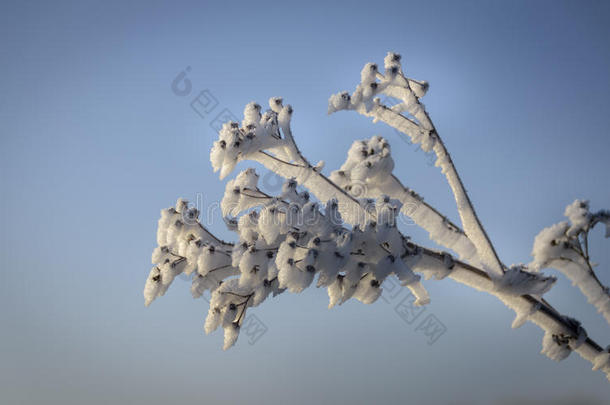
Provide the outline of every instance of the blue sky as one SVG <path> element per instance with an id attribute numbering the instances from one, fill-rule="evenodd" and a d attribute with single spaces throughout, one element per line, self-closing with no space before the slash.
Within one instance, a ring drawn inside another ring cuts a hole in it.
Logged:
<path id="1" fill-rule="evenodd" d="M 160 403 L 198 401 L 209 403 L 500 403 L 578 399 L 582 403 L 599 403 L 610 396 L 610 384 L 575 354 L 558 365 L 539 354 L 542 332 L 531 325 L 511 331 L 512 313 L 495 299 L 449 281 L 425 283 L 433 299 L 426 313 L 435 315 L 448 329 L 434 345 L 427 345 L 425 336 L 397 316 L 390 301 L 366 306 L 356 302 L 328 311 L 326 291 L 311 289 L 299 295 L 285 294 L 252 311 L 269 330 L 252 346 L 242 335 L 235 348 L 223 353 L 220 333 L 205 337 L 202 327 L 208 304 L 190 298 L 187 282 L 178 279 L 166 296 L 145 309 L 141 292 L 149 269 L 159 211 L 180 196 L 212 204 L 220 199 L 225 186 L 212 171 L 207 154 L 216 135 L 210 123 L 225 108 L 239 117 L 245 103 L 280 95 L 294 107 L 293 130 L 303 152 L 311 161 L 326 160 L 326 173 L 340 166 L 352 141 L 380 134 L 392 143 L 397 176 L 456 221 L 454 202 L 441 172 L 390 129 L 352 113 L 325 114 L 329 94 L 356 87 L 361 67 L 368 61 L 381 62 L 388 49 L 402 53 L 406 74 L 432 83 L 424 102 L 451 152 L 481 218 L 502 259 L 508 263 L 529 262 L 533 238 L 541 228 L 563 219 L 563 208 L 576 198 L 590 198 L 593 209 L 610 208 L 609 173 L 610 127 L 610 5 L 602 1 L 466 2 L 301 3 L 227 2 L 78 2 L 3 2 L 0 6 L 0 176 L 2 185 L 0 247 L 2 281 L 0 285 L 0 394 L 4 403 Z M 604 345 L 610 342 L 609 326 L 562 276 L 547 298 L 562 311 L 581 319 L 592 337 Z M 591 247 L 603 281 L 609 285 L 610 249 L 598 229 Z M 218 107 L 201 118 L 189 104 L 204 89 L 218 100 Z M 173 94 L 170 83 L 188 66 L 192 92 L 184 96 Z M 232 238 L 218 216 L 210 227 L 228 240 Z M 421 242 L 427 242 L 423 233 L 408 225 L 403 230 Z"/>

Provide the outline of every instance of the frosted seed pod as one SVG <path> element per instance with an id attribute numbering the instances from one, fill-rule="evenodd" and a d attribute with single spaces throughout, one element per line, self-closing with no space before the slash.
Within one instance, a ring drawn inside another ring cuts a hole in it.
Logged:
<path id="1" fill-rule="evenodd" d="M 377 64 L 368 62 L 363 68 L 361 72 L 361 83 L 365 85 L 367 85 L 375 81 L 378 70 Z"/>
<path id="2" fill-rule="evenodd" d="M 149 306 L 157 297 L 161 295 L 160 292 L 162 283 L 161 280 L 161 272 L 158 266 L 154 266 L 149 273 L 145 286 L 143 294 L 145 301 L 145 306 Z"/>
<path id="3" fill-rule="evenodd" d="M 245 106 L 244 111 L 244 122 L 249 124 L 252 123 L 259 123 L 261 116 L 261 107 L 257 102 L 252 101 Z"/>
<path id="4" fill-rule="evenodd" d="M 363 101 L 367 101 L 371 100 L 374 95 L 377 93 L 378 84 L 375 82 L 370 83 L 370 84 L 363 86 L 362 97 Z"/>
<path id="5" fill-rule="evenodd" d="M 353 292 L 353 297 L 365 304 L 370 304 L 376 301 L 380 297 L 382 290 L 380 287 L 380 282 L 373 276 L 369 273 L 368 275 L 362 278 L 358 284 L 354 293 Z"/>
<path id="6" fill-rule="evenodd" d="M 291 118 L 293 113 L 293 109 L 291 105 L 285 105 L 281 110 L 278 115 L 278 122 L 280 126 L 280 127 L 284 128 L 289 126 Z"/>
<path id="7" fill-rule="evenodd" d="M 401 55 L 397 53 L 392 52 L 388 52 L 384 59 L 384 68 L 387 70 L 389 67 L 396 66 L 400 67 L 401 57 Z"/>
<path id="8" fill-rule="evenodd" d="M 283 98 L 281 97 L 271 97 L 269 100 L 269 105 L 272 111 L 273 111 L 279 114 L 282 109 L 283 105 Z"/>
<path id="9" fill-rule="evenodd" d="M 579 200 L 577 199 L 571 204 L 566 207 L 564 214 L 570 221 L 571 225 L 565 234 L 569 237 L 574 236 L 583 231 L 586 231 L 590 222 L 591 214 L 589 211 L 589 202 L 585 200 Z"/>
<path id="10" fill-rule="evenodd" d="M 329 114 L 340 110 L 347 109 L 349 105 L 351 97 L 348 92 L 338 93 L 333 95 L 329 98 L 328 113 Z"/>

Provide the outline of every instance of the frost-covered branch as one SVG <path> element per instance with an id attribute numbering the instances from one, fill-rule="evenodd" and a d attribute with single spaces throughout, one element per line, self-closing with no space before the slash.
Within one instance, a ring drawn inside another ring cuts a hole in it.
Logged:
<path id="1" fill-rule="evenodd" d="M 387 195 L 398 200 L 402 203 L 402 213 L 412 219 L 419 226 L 428 231 L 430 238 L 437 243 L 458 253 L 462 259 L 477 265 L 476 248 L 461 229 L 433 207 L 425 202 L 419 194 L 405 186 L 392 174 L 393 162 L 390 156 L 390 144 L 379 136 L 375 136 L 368 140 L 362 140 L 354 142 L 347 155 L 347 159 L 340 169 L 332 172 L 329 178 L 336 184 L 355 196 L 369 198 L 374 198 L 379 195 Z"/>
<path id="2" fill-rule="evenodd" d="M 448 277 L 456 281 L 481 291 L 489 293 L 497 297 L 508 307 L 515 311 L 516 317 L 512 325 L 513 328 L 518 328 L 528 320 L 540 327 L 544 332 L 542 353 L 554 360 L 562 360 L 573 350 L 586 360 L 592 363 L 594 367 L 600 364 L 604 365 L 593 369 L 602 369 L 610 380 L 610 362 L 608 362 L 608 349 L 605 350 L 596 343 L 587 337 L 586 333 L 578 321 L 560 314 L 552 307 L 543 301 L 529 295 L 518 296 L 503 294 L 496 291 L 494 281 L 482 270 L 456 259 Z M 425 276 L 428 271 L 438 270 L 445 257 L 442 253 L 421 248 L 421 254 L 420 263 L 411 264 L 407 259 L 407 263 L 417 272 L 422 272 Z"/>
<path id="3" fill-rule="evenodd" d="M 528 320 L 539 326 L 545 332 L 542 352 L 553 359 L 561 360 L 574 351 L 607 374 L 610 373 L 609 354 L 588 337 L 577 321 L 561 315 L 542 301 L 527 295 L 518 296 L 499 292 L 496 285 L 484 271 L 441 252 L 418 246 L 402 236 L 379 250 L 377 242 L 388 237 L 383 235 L 394 226 L 388 221 L 351 232 L 330 219 L 337 208 L 332 200 L 327 206 L 325 212 L 309 210 L 315 203 L 307 202 L 297 210 L 298 201 L 303 202 L 306 194 L 296 192 L 296 184 L 290 181 L 285 184 L 283 195 L 292 194 L 296 202 L 279 199 L 267 205 L 260 211 L 253 211 L 240 217 L 236 229 L 240 235 L 239 244 L 219 243 L 199 222 L 190 220 L 197 210 L 193 208 L 188 209 L 186 201 L 179 199 L 176 207 L 163 210 L 159 224 L 158 239 L 160 246 L 154 250 L 152 260 L 156 263 L 149 276 L 144 292 L 147 305 L 159 296 L 163 295 L 176 276 L 182 273 L 192 274 L 192 296 L 198 298 L 207 290 L 213 293 L 204 329 L 209 333 L 222 325 L 225 332 L 225 349 L 234 344 L 238 336 L 247 308 L 258 306 L 270 295 L 277 295 L 288 289 L 292 292 L 299 292 L 311 284 L 317 274 L 317 285 L 327 287 L 330 299 L 329 307 L 342 303 L 352 297 L 366 303 L 372 303 L 380 296 L 383 279 L 393 273 L 417 295 L 426 294 L 412 270 L 423 274 L 425 278 L 442 279 L 446 277 L 496 296 L 517 313 L 513 327 L 518 327 Z M 240 174 L 237 179 L 240 189 L 251 190 L 256 174 L 249 170 Z M 392 218 L 395 211 L 387 201 L 382 201 L 377 211 L 381 219 Z M 313 230 L 326 228 L 330 225 L 336 238 L 319 238 Z M 401 256 L 390 255 L 395 246 L 400 246 Z M 226 185 L 229 192 L 235 189 L 235 183 Z M 294 214 L 293 218 L 286 215 L 291 208 Z M 223 199 L 224 207 L 233 203 Z"/>
<path id="4" fill-rule="evenodd" d="M 536 236 L 532 253 L 534 260 L 530 266 L 534 270 L 539 270 L 543 268 L 555 268 L 560 271 L 576 285 L 587 299 L 605 318 L 610 325 L 610 289 L 602 284 L 593 269 L 594 265 L 591 261 L 588 245 L 589 232 L 600 222 L 606 225 L 606 237 L 610 237 L 610 211 L 602 210 L 596 213 L 591 213 L 589 209 L 589 202 L 584 200 L 576 200 L 571 204 L 567 206 L 564 215 L 570 220 L 561 222 L 544 229 Z"/>
<path id="5" fill-rule="evenodd" d="M 293 110 L 276 97 L 270 100 L 270 110 L 261 115 L 261 106 L 252 102 L 245 107 L 243 123 L 229 122 L 223 126 L 210 154 L 213 167 L 224 179 L 239 161 L 253 160 L 287 179 L 279 195 L 271 196 L 258 188 L 258 176 L 253 169 L 246 170 L 227 183 L 221 206 L 225 224 L 239 236 L 236 243 L 223 242 L 197 221 L 199 212 L 180 199 L 174 207 L 162 211 L 157 236 L 158 246 L 152 254 L 153 264 L 143 292 L 146 304 L 163 295 L 176 276 L 183 273 L 191 276 L 193 297 L 200 297 L 206 290 L 211 292 L 210 306 L 205 324 L 208 333 L 220 327 L 224 329 L 224 349 L 232 346 L 237 338 L 248 308 L 258 306 L 268 298 L 286 291 L 299 293 L 316 281 L 316 285 L 327 289 L 331 307 L 354 297 L 364 303 L 372 303 L 381 295 L 383 280 L 393 275 L 416 296 L 416 305 L 425 305 L 430 299 L 419 277 L 442 279 L 447 277 L 497 297 L 517 314 L 512 327 L 517 327 L 529 320 L 544 330 L 543 354 L 560 361 L 574 351 L 610 376 L 610 354 L 590 339 L 578 321 L 560 314 L 538 296 L 526 295 L 531 292 L 541 295 L 554 283 L 554 278 L 529 272 L 522 266 L 512 267 L 499 275 L 453 257 L 449 253 L 418 246 L 398 230 L 396 217 L 402 206 L 400 194 L 406 190 L 391 174 L 393 163 L 389 147 L 380 137 L 367 141 L 367 155 L 349 160 L 349 180 L 359 178 L 366 183 L 378 176 L 393 178 L 384 194 L 381 187 L 375 198 L 357 198 L 344 186 L 321 174 L 322 163 L 311 165 L 297 147 L 289 124 Z M 446 235 L 437 239 L 474 262 L 472 248 L 469 255 L 465 255 L 468 239 L 455 225 L 451 225 L 463 246 L 451 242 Z M 433 229 L 443 216 L 427 204 L 424 211 L 433 219 L 419 219 L 424 226 Z M 427 88 L 426 84 L 412 81 L 413 91 L 422 93 Z"/>
<path id="6" fill-rule="evenodd" d="M 476 249 L 464 232 L 437 210 L 424 202 L 422 197 L 410 189 L 406 187 L 391 173 L 394 166 L 391 156 L 389 143 L 377 135 L 368 140 L 362 140 L 354 142 L 348 153 L 347 159 L 340 169 L 331 173 L 330 178 L 334 183 L 353 194 L 363 197 L 374 198 L 380 195 L 387 195 L 392 198 L 396 199 L 402 203 L 402 212 L 413 219 L 417 225 L 428 231 L 430 238 L 442 246 L 451 249 L 459 254 L 460 258 L 476 266 L 480 266 Z M 513 266 L 507 270 L 499 277 L 493 277 L 496 284 L 502 288 L 508 285 L 519 286 L 517 294 L 529 294 L 542 295 L 550 289 L 557 280 L 553 277 L 540 278 L 528 272 L 526 266 Z"/>
<path id="7" fill-rule="evenodd" d="M 440 166 L 448 181 L 455 198 L 459 214 L 465 231 L 477 250 L 479 259 L 492 277 L 502 277 L 504 268 L 476 213 L 460 177 L 444 144 L 419 98 L 424 96 L 428 88 L 427 82 L 421 82 L 406 78 L 402 72 L 400 55 L 389 52 L 384 61 L 385 73 L 381 75 L 375 63 L 367 63 L 361 73 L 361 82 L 351 96 L 348 92 L 332 95 L 329 100 L 329 113 L 341 110 L 354 110 L 363 115 L 374 118 L 374 122 L 382 121 L 410 137 L 412 142 L 420 145 L 424 151 L 434 151 L 437 157 L 436 165 Z M 390 107 L 383 104 L 377 96 L 381 94 L 400 100 L 400 103 Z M 403 112 L 408 113 L 412 118 L 405 116 Z"/>

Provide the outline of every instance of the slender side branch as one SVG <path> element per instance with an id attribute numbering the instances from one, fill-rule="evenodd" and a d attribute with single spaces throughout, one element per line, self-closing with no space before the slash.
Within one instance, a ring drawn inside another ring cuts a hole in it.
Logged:
<path id="1" fill-rule="evenodd" d="M 584 200 L 576 200 L 571 204 L 567 206 L 564 213 L 569 220 L 555 224 L 544 229 L 536 236 L 532 253 L 535 260 L 528 266 L 534 270 L 552 267 L 563 273 L 573 284 L 577 286 L 590 303 L 603 315 L 606 320 L 610 325 L 610 289 L 603 285 L 593 269 L 588 250 L 588 233 L 599 223 L 605 223 L 608 229 L 610 222 L 610 212 L 603 210 L 593 214 L 589 210 L 589 202 Z"/>
<path id="2" fill-rule="evenodd" d="M 424 150 L 433 150 L 437 157 L 437 165 L 441 167 L 448 181 L 454 195 L 464 230 L 477 249 L 478 255 L 489 274 L 498 278 L 503 275 L 504 268 L 476 213 L 456 168 L 446 148 L 423 105 L 419 102 L 418 95 L 411 89 L 409 80 L 402 74 L 400 63 L 400 54 L 389 53 L 385 60 L 385 75 L 377 74 L 381 79 L 380 83 L 371 80 L 365 71 L 371 64 L 367 64 L 363 70 L 362 75 L 363 80 L 352 97 L 348 97 L 348 102 L 342 104 L 334 103 L 333 96 L 330 101 L 329 112 L 345 109 L 352 109 L 363 115 L 371 117 L 376 121 L 382 121 L 406 135 L 415 143 L 424 143 Z M 403 100 L 401 104 L 392 109 L 382 105 L 379 99 L 371 100 L 372 96 L 379 93 Z M 407 111 L 417 119 L 419 123 L 402 115 L 400 111 Z M 366 86 L 371 86 L 373 90 L 365 97 Z M 333 103 L 338 105 L 332 108 Z"/>
<path id="3" fill-rule="evenodd" d="M 545 333 L 551 331 L 552 335 L 562 334 L 578 338 L 580 332 L 574 322 L 558 313 L 555 309 L 543 301 L 529 295 L 517 296 L 497 293 L 494 288 L 494 283 L 487 273 L 471 265 L 455 259 L 455 265 L 448 277 L 460 283 L 495 296 L 507 306 L 516 312 L 517 318 L 514 327 L 519 327 L 526 319 L 540 327 Z M 442 252 L 437 252 L 430 249 L 422 248 L 421 259 L 416 256 L 411 259 L 414 270 L 425 274 L 440 266 L 444 257 Z M 594 364 L 600 355 L 604 356 L 605 350 L 594 341 L 587 337 L 582 344 L 573 349 L 583 358 Z M 610 363 L 603 371 L 610 377 Z M 437 262 L 431 265 L 431 261 Z"/>

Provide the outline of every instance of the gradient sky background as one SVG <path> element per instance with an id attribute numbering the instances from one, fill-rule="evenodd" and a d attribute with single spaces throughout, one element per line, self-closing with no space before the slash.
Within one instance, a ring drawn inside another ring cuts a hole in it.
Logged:
<path id="1" fill-rule="evenodd" d="M 285 294 L 252 311 L 269 329 L 253 346 L 243 335 L 233 349 L 223 353 L 221 332 L 205 337 L 202 327 L 208 304 L 190 297 L 187 281 L 177 280 L 166 296 L 145 309 L 142 296 L 160 209 L 171 206 L 179 196 L 194 199 L 200 193 L 208 205 L 220 199 L 225 188 L 209 164 L 209 149 L 216 135 L 209 123 L 225 107 L 240 117 L 245 103 L 280 95 L 295 108 L 292 128 L 304 154 L 313 161 L 326 160 L 326 174 L 340 165 L 352 141 L 380 133 L 392 142 L 397 175 L 453 220 L 458 220 L 452 196 L 440 171 L 428 164 L 428 157 L 384 126 L 349 112 L 326 116 L 328 95 L 341 90 L 354 90 L 364 62 L 381 62 L 388 49 L 402 53 L 406 74 L 430 81 L 432 89 L 424 100 L 457 165 L 493 242 L 505 263 L 529 262 L 533 238 L 541 228 L 562 220 L 564 207 L 576 198 L 589 198 L 593 209 L 610 208 L 609 174 L 610 164 L 610 3 L 601 1 L 447 2 L 277 3 L 224 1 L 212 2 L 3 2 L 0 6 L 0 170 L 2 190 L 0 240 L 0 402 L 60 404 L 275 403 L 481 403 L 603 403 L 610 398 L 610 383 L 576 354 L 558 365 L 540 354 L 542 331 L 529 324 L 517 330 L 509 329 L 514 314 L 494 298 L 449 281 L 426 283 L 433 299 L 427 310 L 447 325 L 447 333 L 429 347 L 423 334 L 401 320 L 383 300 L 369 306 L 354 301 L 328 311 L 326 291 L 312 288 L 299 295 Z M 610 343 L 610 328 L 562 276 L 547 298 L 562 311 L 582 320 L 590 335 L 602 345 Z M 598 228 L 591 247 L 603 281 L 609 285 L 610 251 Z M 220 101 L 216 110 L 204 119 L 191 110 L 190 101 L 206 88 Z M 171 81 L 189 65 L 193 91 L 188 97 L 171 92 Z M 210 227 L 227 239 L 232 237 L 217 216 Z M 427 239 L 411 225 L 402 229 L 423 243 Z"/>

